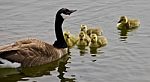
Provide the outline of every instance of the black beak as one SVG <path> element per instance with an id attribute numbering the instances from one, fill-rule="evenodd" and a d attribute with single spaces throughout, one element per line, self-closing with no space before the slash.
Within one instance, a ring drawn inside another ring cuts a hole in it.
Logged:
<path id="1" fill-rule="evenodd" d="M 67 38 L 70 38 L 68 35 Z"/>
<path id="2" fill-rule="evenodd" d="M 124 19 L 121 19 L 117 22 L 120 23 L 122 23 L 120 22 Z"/>
<path id="3" fill-rule="evenodd" d="M 69 10 L 70 12 L 70 14 L 78 10 Z"/>
<path id="4" fill-rule="evenodd" d="M 82 28 L 81 31 L 84 31 Z"/>

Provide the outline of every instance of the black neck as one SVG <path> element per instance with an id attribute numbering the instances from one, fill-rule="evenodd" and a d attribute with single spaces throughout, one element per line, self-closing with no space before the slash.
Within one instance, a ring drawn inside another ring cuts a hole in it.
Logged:
<path id="1" fill-rule="evenodd" d="M 63 34 L 62 25 L 64 20 L 60 14 L 58 13 L 56 14 L 55 25 L 55 29 L 56 39 L 58 39 L 54 42 L 53 46 L 59 48 L 67 48 L 67 43 L 65 41 Z"/>

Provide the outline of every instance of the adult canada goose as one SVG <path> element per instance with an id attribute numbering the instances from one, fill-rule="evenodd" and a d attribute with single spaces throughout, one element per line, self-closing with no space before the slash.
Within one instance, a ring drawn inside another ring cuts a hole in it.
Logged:
<path id="1" fill-rule="evenodd" d="M 38 65 L 49 63 L 53 61 L 57 60 L 66 54 L 67 54 L 66 47 L 67 49 L 67 44 L 64 39 L 62 28 L 62 24 L 65 18 L 71 14 L 72 13 L 76 11 L 77 10 L 70 10 L 66 8 L 62 8 L 56 13 L 55 24 L 55 28 L 56 40 L 53 45 L 51 45 L 47 43 L 40 40 L 35 39 L 31 39 L 21 40 L 11 44 L 2 46 L 0 48 L 0 67 L 10 67 L 14 68 L 22 66 L 23 67 L 29 67 L 33 66 Z"/>
<path id="2" fill-rule="evenodd" d="M 82 31 L 83 31 L 90 37 L 91 34 L 97 34 L 97 36 L 98 36 L 102 35 L 103 31 L 100 27 L 88 28 L 88 26 L 84 24 L 81 24 L 80 29 Z"/>
<path id="3" fill-rule="evenodd" d="M 89 47 L 92 48 L 99 48 L 104 46 L 108 44 L 107 38 L 104 36 L 98 36 L 95 34 L 91 34 L 91 41 Z"/>
<path id="4" fill-rule="evenodd" d="M 64 38 L 67 44 L 68 48 L 72 48 L 76 43 L 76 38 L 75 37 L 71 35 L 69 31 L 65 31 L 64 34 Z"/>
<path id="5" fill-rule="evenodd" d="M 140 26 L 140 21 L 136 19 L 130 19 L 126 16 L 121 16 L 119 22 L 118 20 L 117 28 L 120 29 L 132 29 L 136 28 Z"/>

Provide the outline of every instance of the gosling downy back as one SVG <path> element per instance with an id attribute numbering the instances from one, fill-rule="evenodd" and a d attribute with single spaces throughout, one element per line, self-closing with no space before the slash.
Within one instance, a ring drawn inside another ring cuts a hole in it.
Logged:
<path id="1" fill-rule="evenodd" d="M 101 47 L 102 47 L 106 46 L 108 43 L 108 41 L 106 37 L 104 36 L 98 36 L 98 40 L 101 40 L 99 41 L 101 45 Z"/>
<path id="2" fill-rule="evenodd" d="M 81 24 L 80 27 L 80 31 L 83 31 L 90 37 L 91 34 L 97 34 L 98 36 L 102 35 L 103 31 L 100 27 L 90 27 L 90 28 L 86 25 L 85 24 Z"/>

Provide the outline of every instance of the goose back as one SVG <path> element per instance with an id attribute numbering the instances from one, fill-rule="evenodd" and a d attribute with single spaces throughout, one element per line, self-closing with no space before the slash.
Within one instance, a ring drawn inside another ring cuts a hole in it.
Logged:
<path id="1" fill-rule="evenodd" d="M 32 66 L 44 64 L 57 60 L 66 54 L 67 54 L 67 53 L 66 49 L 62 48 L 59 49 L 54 47 L 51 45 L 45 42 L 35 39 L 28 39 L 24 40 L 21 40 L 9 45 L 3 46 L 0 48 L 0 57 L 8 60 L 12 62 L 17 62 L 22 63 L 20 64 L 24 67 L 30 67 Z"/>

